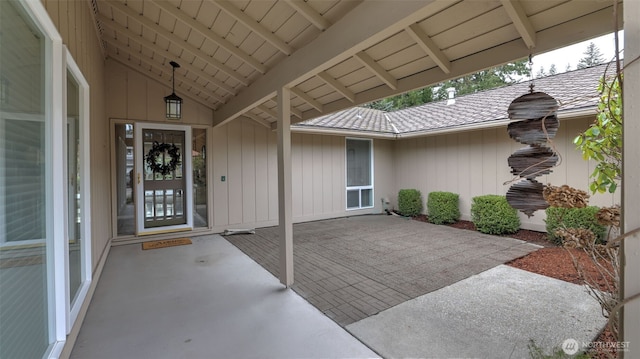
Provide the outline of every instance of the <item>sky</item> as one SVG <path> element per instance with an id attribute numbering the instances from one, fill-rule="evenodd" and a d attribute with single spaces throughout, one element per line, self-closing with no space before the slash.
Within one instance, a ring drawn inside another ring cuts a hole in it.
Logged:
<path id="1" fill-rule="evenodd" d="M 533 61 L 533 74 L 537 74 L 542 66 L 547 73 L 552 64 L 555 64 L 558 73 L 565 72 L 568 63 L 571 65 L 571 70 L 575 70 L 579 60 L 583 57 L 589 43 L 593 41 L 603 55 L 606 62 L 614 59 L 615 51 L 614 38 L 613 33 L 606 35 L 546 53 L 537 55 L 534 52 Z M 619 46 L 622 51 L 624 40 L 624 31 L 619 32 Z"/>

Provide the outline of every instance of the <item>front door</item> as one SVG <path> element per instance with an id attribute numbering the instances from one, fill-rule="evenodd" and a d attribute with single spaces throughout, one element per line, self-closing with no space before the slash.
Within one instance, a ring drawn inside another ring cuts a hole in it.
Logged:
<path id="1" fill-rule="evenodd" d="M 187 230 L 191 230 L 193 226 L 191 213 L 192 203 L 191 191 L 192 187 L 191 162 L 191 128 L 187 126 L 160 124 L 149 124 L 139 123 L 135 128 L 135 138 L 136 144 L 135 165 L 136 229 L 137 235 L 164 233 Z"/>

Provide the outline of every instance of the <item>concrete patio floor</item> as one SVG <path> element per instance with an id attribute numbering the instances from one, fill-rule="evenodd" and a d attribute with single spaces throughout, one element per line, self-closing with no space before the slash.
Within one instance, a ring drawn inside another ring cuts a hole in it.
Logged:
<path id="1" fill-rule="evenodd" d="M 218 235 L 193 238 L 193 244 L 142 251 L 140 244 L 121 246 L 112 248 L 71 355 L 75 359 L 144 359 L 265 358 L 369 358 L 379 356 L 291 290 L 285 290 L 276 278 Z"/>
<path id="2" fill-rule="evenodd" d="M 144 251 L 139 244 L 112 248 L 71 356 L 75 359 L 92 358 L 369 358 L 382 356 L 386 358 L 429 357 L 527 358 L 527 343 L 532 339 L 547 351 L 568 338 L 583 343 L 591 340 L 604 323 L 597 303 L 579 286 L 498 264 L 537 249 L 520 241 L 386 216 L 362 216 L 295 225 L 296 289 L 306 300 L 294 292 L 283 288 L 278 279 L 219 235 L 195 237 L 192 244 Z M 269 266 L 277 262 L 277 241 L 272 228 L 258 230 L 256 235 L 227 236 L 248 252 L 255 251 Z M 347 313 L 359 305 L 366 309 L 355 314 L 367 317 L 357 321 Z M 321 313 L 317 303 L 331 304 L 324 310 L 334 321 Z"/>
<path id="3" fill-rule="evenodd" d="M 438 290 L 403 303 L 378 314 L 347 326 L 347 330 L 386 358 L 457 358 L 532 359 L 529 346 L 532 342 L 547 355 L 560 348 L 566 340 L 577 341 L 580 350 L 584 349 L 584 343 L 591 343 L 606 323 L 598 302 L 587 293 L 585 287 L 503 265 L 493 268 Z"/>
<path id="4" fill-rule="evenodd" d="M 541 248 L 513 238 L 484 235 L 480 233 L 415 221 L 396 216 L 378 215 L 361 216 L 294 224 L 294 282 L 293 289 L 317 308 L 342 326 L 356 322 L 406 301 L 437 290 Z M 228 240 L 277 277 L 278 273 L 278 227 L 257 229 L 255 234 L 225 236 Z"/>

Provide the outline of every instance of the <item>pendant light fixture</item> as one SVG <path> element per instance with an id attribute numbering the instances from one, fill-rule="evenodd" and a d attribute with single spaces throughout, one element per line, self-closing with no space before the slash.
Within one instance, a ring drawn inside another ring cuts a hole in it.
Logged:
<path id="1" fill-rule="evenodd" d="M 177 63 L 171 60 L 170 64 L 172 67 L 172 93 L 164 98 L 166 105 L 166 119 L 177 120 L 181 118 L 181 105 L 183 100 L 175 94 L 175 68 L 179 68 L 181 66 Z"/>

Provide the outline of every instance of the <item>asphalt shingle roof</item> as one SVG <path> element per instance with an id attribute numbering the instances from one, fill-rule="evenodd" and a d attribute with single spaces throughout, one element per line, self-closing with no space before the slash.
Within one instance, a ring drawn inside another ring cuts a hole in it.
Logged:
<path id="1" fill-rule="evenodd" d="M 449 130 L 454 131 L 458 128 L 508 120 L 507 109 L 514 99 L 529 92 L 529 80 L 516 84 L 457 97 L 454 104 L 447 105 L 447 100 L 429 103 L 418 106 L 390 112 L 360 107 L 356 107 L 300 123 L 294 126 L 300 128 L 337 129 L 401 135 L 410 133 Z M 544 92 L 555 98 L 560 103 L 559 115 L 573 110 L 596 109 L 599 95 L 597 89 L 599 79 L 604 75 L 607 65 L 603 65 L 557 74 L 534 80 L 534 91 Z M 606 74 L 613 74 L 613 69 L 609 68 Z"/>

